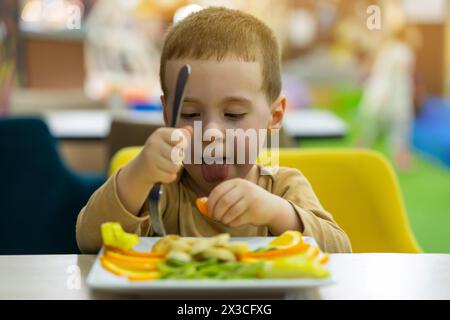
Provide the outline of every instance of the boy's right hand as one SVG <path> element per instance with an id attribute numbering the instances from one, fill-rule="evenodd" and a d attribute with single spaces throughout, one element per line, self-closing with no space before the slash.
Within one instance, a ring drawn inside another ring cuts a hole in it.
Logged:
<path id="1" fill-rule="evenodd" d="M 182 161 L 186 149 L 193 131 L 192 127 L 188 126 L 183 128 L 175 128 L 163 127 L 158 129 L 150 135 L 145 144 L 143 149 L 135 160 L 135 168 L 134 173 L 136 178 L 142 183 L 149 185 L 153 185 L 157 183 L 169 183 L 175 180 L 179 171 L 182 167 Z M 184 135 L 186 139 L 182 139 L 180 135 Z"/>

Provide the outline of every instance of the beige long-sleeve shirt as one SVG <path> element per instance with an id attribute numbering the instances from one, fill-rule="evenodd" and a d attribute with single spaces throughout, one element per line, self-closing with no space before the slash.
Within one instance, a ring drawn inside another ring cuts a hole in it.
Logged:
<path id="1" fill-rule="evenodd" d="M 348 237 L 333 219 L 331 215 L 323 209 L 312 189 L 311 185 L 299 170 L 281 167 L 274 171 L 269 168 L 262 168 L 256 184 L 266 190 L 287 200 L 291 204 L 301 220 L 304 228 L 303 235 L 314 237 L 323 251 L 328 252 L 351 252 L 351 245 Z M 141 236 L 153 236 L 149 214 L 145 204 L 138 217 L 131 213 L 124 207 L 118 196 L 116 182 L 117 173 L 109 178 L 92 196 L 86 205 L 79 214 L 76 227 L 76 235 L 79 248 L 83 253 L 93 253 L 98 251 L 102 246 L 100 228 L 102 223 L 112 221 L 120 222 L 125 231 L 139 234 Z M 194 203 L 198 196 L 185 185 L 185 174 L 182 170 L 176 180 L 169 184 L 164 184 L 164 191 L 161 201 L 161 210 L 165 227 L 168 234 L 178 234 L 182 236 L 211 236 L 221 233 L 228 233 L 232 236 L 242 237 L 253 236 L 270 236 L 268 226 L 261 226 L 245 225 L 232 228 L 201 214 Z"/>

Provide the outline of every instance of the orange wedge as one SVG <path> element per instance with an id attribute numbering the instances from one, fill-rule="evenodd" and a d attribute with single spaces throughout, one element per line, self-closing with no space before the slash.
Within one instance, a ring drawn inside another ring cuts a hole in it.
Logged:
<path id="1" fill-rule="evenodd" d="M 122 249 L 114 246 L 110 246 L 106 245 L 105 246 L 106 251 L 115 252 L 128 256 L 140 257 L 147 258 L 164 258 L 164 253 L 160 252 L 141 252 L 131 249 Z"/>
<path id="2" fill-rule="evenodd" d="M 120 266 L 116 264 L 108 258 L 104 256 L 100 257 L 100 261 L 102 265 L 105 269 L 118 276 L 126 277 L 130 280 L 157 280 L 160 276 L 160 272 L 156 271 L 152 271 L 136 269 Z"/>
<path id="3" fill-rule="evenodd" d="M 196 205 L 200 213 L 204 215 L 207 215 L 207 204 L 208 198 L 206 197 L 196 198 Z"/>
<path id="4" fill-rule="evenodd" d="M 329 254 L 322 254 L 319 258 L 318 260 L 320 264 L 327 264 L 329 260 Z"/>
<path id="5" fill-rule="evenodd" d="M 136 268 L 141 267 L 147 269 L 156 267 L 157 262 L 161 260 L 160 258 L 147 258 L 135 257 L 125 256 L 121 254 L 109 251 L 105 251 L 104 256 L 115 263 L 118 264 L 125 266 L 136 267 Z"/>
<path id="6" fill-rule="evenodd" d="M 145 271 L 155 271 L 157 270 L 157 266 L 156 262 L 146 262 L 142 263 L 142 262 L 129 261 L 125 261 L 118 259 L 105 256 L 106 259 L 110 262 L 114 264 L 119 267 L 129 269 L 135 269 Z"/>
<path id="7" fill-rule="evenodd" d="M 256 259 L 275 259 L 288 256 L 295 255 L 305 252 L 311 246 L 307 243 L 303 243 L 303 242 L 296 245 L 288 247 L 289 248 L 271 250 L 267 251 L 259 252 L 250 252 L 246 253 L 241 256 L 241 259 L 255 258 Z"/>
<path id="8" fill-rule="evenodd" d="M 320 249 L 318 247 L 312 246 L 307 250 L 306 254 L 308 257 L 313 259 L 318 257 L 320 253 Z"/>
<path id="9" fill-rule="evenodd" d="M 279 248 L 287 248 L 298 245 L 302 242 L 302 233 L 298 231 L 291 230 L 287 230 L 289 231 L 286 231 L 281 235 L 276 238 L 269 243 L 268 246 L 271 246 Z"/>

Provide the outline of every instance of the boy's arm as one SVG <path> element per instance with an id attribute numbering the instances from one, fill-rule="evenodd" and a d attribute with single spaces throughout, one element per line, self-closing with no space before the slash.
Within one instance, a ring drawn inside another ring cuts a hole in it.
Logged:
<path id="1" fill-rule="evenodd" d="M 77 243 L 82 252 L 97 252 L 101 246 L 100 225 L 105 222 L 115 221 L 120 223 L 126 232 L 138 233 L 139 235 L 148 234 L 150 226 L 148 213 L 143 215 L 142 211 L 150 189 L 156 182 L 167 183 L 173 182 L 181 171 L 181 162 L 174 161 L 173 153 L 178 154 L 187 147 L 187 143 L 180 144 L 179 140 L 172 139 L 176 130 L 180 130 L 178 137 L 183 134 L 188 138 L 193 129 L 189 127 L 182 129 L 162 127 L 156 130 L 147 140 L 142 151 L 131 161 L 115 174 L 100 188 L 95 192 L 78 216 L 76 230 Z"/>
<path id="2" fill-rule="evenodd" d="M 76 226 L 76 237 L 79 249 L 84 253 L 94 253 L 98 252 L 102 245 L 100 227 L 102 223 L 106 222 L 115 221 L 120 223 L 126 232 L 135 233 L 141 236 L 148 234 L 150 226 L 148 212 L 135 215 L 128 211 L 121 202 L 118 196 L 117 187 L 117 177 L 119 170 L 104 183 L 91 197 L 86 205 L 81 211 L 78 216 Z"/>
<path id="3" fill-rule="evenodd" d="M 291 169 L 279 174 L 276 180 L 273 192 L 289 202 L 301 221 L 301 230 L 304 236 L 313 236 L 323 251 L 328 252 L 351 252 L 351 246 L 349 238 L 333 219 L 332 215 L 323 209 L 310 184 L 304 176 L 298 170 Z"/>

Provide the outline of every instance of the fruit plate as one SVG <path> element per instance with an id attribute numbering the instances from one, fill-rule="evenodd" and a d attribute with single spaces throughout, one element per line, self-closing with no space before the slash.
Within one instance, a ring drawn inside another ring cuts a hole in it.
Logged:
<path id="1" fill-rule="evenodd" d="M 100 263 L 99 258 L 103 253 L 103 248 L 99 253 L 89 273 L 87 280 L 87 284 L 89 288 L 96 291 L 117 293 L 146 294 L 156 294 L 161 297 L 162 293 L 175 294 L 189 294 L 189 296 L 206 292 L 211 297 L 219 295 L 234 297 L 239 296 L 245 296 L 249 294 L 255 297 L 272 293 L 287 293 L 304 289 L 309 289 L 327 285 L 333 283 L 332 276 L 324 279 L 307 278 L 289 279 L 249 279 L 227 280 L 210 280 L 206 279 L 198 280 L 164 280 L 142 281 L 130 281 L 123 277 L 117 276 L 104 269 Z M 229 240 L 232 242 L 247 242 L 251 250 L 267 245 L 274 237 L 250 237 L 244 238 L 236 237 Z M 148 251 L 154 243 L 161 238 L 155 237 L 142 237 L 138 245 L 133 248 L 139 251 Z M 303 237 L 303 241 L 313 245 L 317 245 L 313 238 L 309 237 Z"/>

